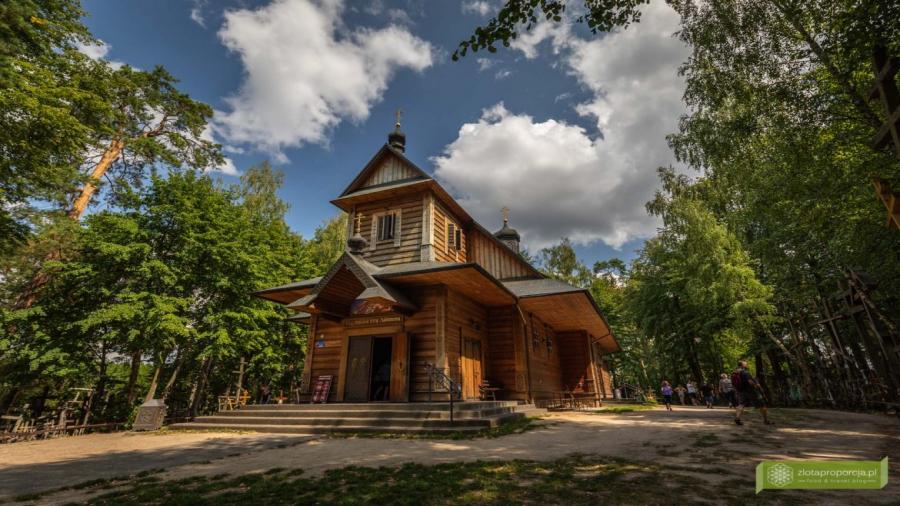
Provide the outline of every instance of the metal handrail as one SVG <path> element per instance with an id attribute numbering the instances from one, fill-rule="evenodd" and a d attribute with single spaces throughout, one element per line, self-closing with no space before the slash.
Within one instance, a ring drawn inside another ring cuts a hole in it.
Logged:
<path id="1" fill-rule="evenodd" d="M 431 401 L 431 396 L 434 389 L 435 379 L 439 385 L 445 387 L 448 391 L 449 403 L 450 425 L 454 423 L 453 413 L 454 393 L 459 394 L 461 399 L 461 393 L 456 382 L 441 369 L 437 368 L 433 363 L 425 362 L 424 367 L 429 378 L 429 401 Z"/>

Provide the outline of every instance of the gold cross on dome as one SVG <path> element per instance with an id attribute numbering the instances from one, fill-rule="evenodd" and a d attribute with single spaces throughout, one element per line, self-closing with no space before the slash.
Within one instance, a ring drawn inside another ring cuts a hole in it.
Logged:
<path id="1" fill-rule="evenodd" d="M 398 129 L 401 125 L 401 121 L 402 111 L 403 110 L 398 108 L 395 114 L 396 114 L 396 125 L 395 125 Z"/>
<path id="2" fill-rule="evenodd" d="M 358 213 L 355 218 L 356 224 L 356 233 L 360 233 L 361 226 L 361 222 L 363 218 L 363 214 L 362 213 Z"/>
<path id="3" fill-rule="evenodd" d="M 509 213 L 510 209 L 508 207 L 504 206 L 501 210 L 503 218 L 504 223 L 508 223 L 509 217 Z"/>

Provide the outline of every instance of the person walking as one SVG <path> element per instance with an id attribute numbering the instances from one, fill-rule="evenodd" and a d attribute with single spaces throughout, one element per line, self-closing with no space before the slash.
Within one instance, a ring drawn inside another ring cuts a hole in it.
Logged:
<path id="1" fill-rule="evenodd" d="M 722 373 L 720 377 L 719 384 L 719 391 L 724 397 L 728 404 L 730 408 L 735 408 L 737 405 L 735 398 L 735 392 L 731 380 L 726 373 Z"/>
<path id="2" fill-rule="evenodd" d="M 696 385 L 692 382 L 687 382 L 687 397 L 691 404 L 695 406 L 699 404 L 698 402 L 697 395 L 698 393 Z"/>
<path id="3" fill-rule="evenodd" d="M 669 382 L 663 379 L 661 387 L 661 392 L 667 411 L 672 411 L 671 403 L 672 399 L 673 389 Z"/>
<path id="4" fill-rule="evenodd" d="M 678 396 L 681 405 L 685 405 L 685 394 L 686 390 L 684 386 L 680 385 L 674 389 Z"/>
<path id="5" fill-rule="evenodd" d="M 713 409 L 714 397 L 714 387 L 709 383 L 704 383 L 700 388 L 705 404 L 708 409 Z"/>
<path id="6" fill-rule="evenodd" d="M 747 361 L 739 361 L 738 368 L 732 376 L 732 382 L 734 387 L 738 393 L 738 405 L 734 422 L 738 425 L 743 425 L 741 418 L 744 410 L 748 405 L 757 408 L 760 412 L 766 425 L 774 425 L 768 418 L 768 409 L 765 401 L 765 397 L 760 384 L 757 379 L 749 371 Z"/>

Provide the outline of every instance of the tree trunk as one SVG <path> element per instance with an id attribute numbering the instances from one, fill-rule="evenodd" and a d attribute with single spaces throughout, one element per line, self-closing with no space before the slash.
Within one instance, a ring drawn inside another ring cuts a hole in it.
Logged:
<path id="1" fill-rule="evenodd" d="M 13 387 L 3 398 L 0 402 L 0 415 L 6 414 L 12 406 L 19 395 L 20 391 L 19 387 Z"/>
<path id="2" fill-rule="evenodd" d="M 696 350 L 694 340 L 693 338 L 687 338 L 688 346 L 688 359 L 692 374 L 697 385 L 703 384 L 704 382 L 702 370 Z"/>
<path id="3" fill-rule="evenodd" d="M 90 421 L 94 405 L 95 399 L 102 399 L 105 389 L 107 377 L 107 349 L 106 340 L 101 344 L 100 359 L 100 363 L 98 369 L 98 379 L 85 404 L 85 413 L 82 421 L 82 425 L 87 425 Z"/>
<path id="4" fill-rule="evenodd" d="M 161 398 L 164 402 L 167 399 L 175 383 L 183 363 L 183 354 L 181 350 L 179 350 L 178 355 L 175 362 L 176 364 L 174 369 L 163 391 Z"/>
<path id="5" fill-rule="evenodd" d="M 93 195 L 96 191 L 100 178 L 104 176 L 112 164 L 121 154 L 124 148 L 124 141 L 116 136 L 111 142 L 102 155 L 100 160 L 91 172 L 89 180 L 81 190 L 68 213 L 68 217 L 78 221 L 85 211 Z M 37 292 L 49 281 L 50 275 L 40 267 L 13 305 L 17 309 L 23 309 L 30 308 L 35 302 Z M 42 263 L 58 260 L 63 256 L 61 251 L 54 249 L 44 258 Z"/>
<path id="6" fill-rule="evenodd" d="M 195 417 L 197 413 L 197 408 L 200 402 L 200 400 L 211 365 L 212 359 L 209 357 L 205 357 L 193 383 L 188 403 L 189 414 L 191 417 Z"/>
<path id="7" fill-rule="evenodd" d="M 136 389 L 136 385 L 140 370 L 142 354 L 142 350 L 135 350 L 131 356 L 131 366 L 129 378 L 126 391 L 127 391 L 127 404 L 130 408 L 134 403 L 137 394 Z"/>
<path id="8" fill-rule="evenodd" d="M 155 397 L 159 378 L 161 371 L 163 363 L 162 358 L 158 362 L 147 393 L 144 399 L 145 403 L 150 401 Z"/>
<path id="9" fill-rule="evenodd" d="M 112 164 L 121 154 L 124 148 L 124 141 L 119 137 L 115 137 L 104 152 L 99 162 L 95 166 L 90 175 L 90 179 L 86 182 L 79 195 L 74 201 L 71 209 L 68 214 L 69 218 L 76 220 L 80 219 L 87 207 L 94 193 L 96 192 L 99 181 L 106 173 Z"/>

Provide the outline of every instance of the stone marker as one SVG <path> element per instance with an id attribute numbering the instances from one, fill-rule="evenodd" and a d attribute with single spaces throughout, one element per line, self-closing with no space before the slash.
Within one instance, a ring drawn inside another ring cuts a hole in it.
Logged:
<path id="1" fill-rule="evenodd" d="M 150 430 L 158 430 L 162 426 L 167 409 L 167 407 L 161 399 L 153 399 L 143 403 L 140 407 L 131 430 L 137 431 Z"/>

